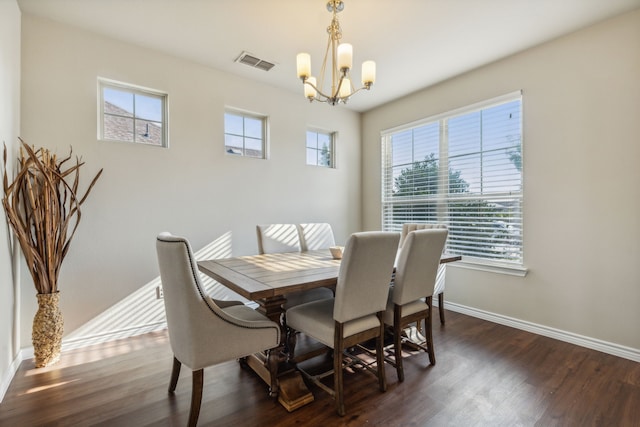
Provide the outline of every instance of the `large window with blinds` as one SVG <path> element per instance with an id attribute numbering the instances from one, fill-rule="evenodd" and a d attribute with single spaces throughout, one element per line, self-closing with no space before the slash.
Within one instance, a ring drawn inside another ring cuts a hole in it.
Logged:
<path id="1" fill-rule="evenodd" d="M 523 263 L 522 242 L 522 202 L 523 198 L 522 175 L 522 95 L 518 92 L 382 132 L 383 165 L 382 170 L 382 221 L 384 230 L 399 231 L 406 222 L 443 223 L 449 227 L 449 236 L 446 249 L 449 253 L 463 255 L 463 260 L 488 264 L 521 267 Z"/>

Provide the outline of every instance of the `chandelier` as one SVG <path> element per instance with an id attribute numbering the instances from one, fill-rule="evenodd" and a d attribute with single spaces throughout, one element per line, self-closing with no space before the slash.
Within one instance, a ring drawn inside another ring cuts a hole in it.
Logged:
<path id="1" fill-rule="evenodd" d="M 327 9 L 333 16 L 330 24 L 327 28 L 328 38 L 327 46 L 318 81 L 311 74 L 311 58 L 309 53 L 298 53 L 297 58 L 297 73 L 304 86 L 304 95 L 311 102 L 315 100 L 333 105 L 340 103 L 346 103 L 351 96 L 364 89 L 369 90 L 375 81 L 376 66 L 374 61 L 363 61 L 361 79 L 363 86 L 356 90 L 353 85 L 350 74 L 353 60 L 353 49 L 351 44 L 345 43 L 340 43 L 342 32 L 337 14 L 344 9 L 344 2 L 340 0 L 328 0 Z M 330 67 L 331 79 L 330 93 L 323 92 L 323 86 L 328 65 Z"/>

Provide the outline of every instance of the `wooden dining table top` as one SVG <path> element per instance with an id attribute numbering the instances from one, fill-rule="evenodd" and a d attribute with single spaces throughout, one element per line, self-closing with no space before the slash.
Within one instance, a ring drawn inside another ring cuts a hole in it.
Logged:
<path id="1" fill-rule="evenodd" d="M 306 290 L 322 287 L 332 287 L 336 285 L 341 261 L 332 258 L 329 249 L 324 250 L 263 254 L 220 259 L 202 260 L 197 262 L 200 271 L 247 299 L 256 301 L 280 296 L 297 291 Z M 441 264 L 460 260 L 461 256 L 444 254 L 441 258 Z"/>

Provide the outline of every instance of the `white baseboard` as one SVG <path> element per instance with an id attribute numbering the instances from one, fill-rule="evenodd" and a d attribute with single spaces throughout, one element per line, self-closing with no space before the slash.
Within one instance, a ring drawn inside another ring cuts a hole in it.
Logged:
<path id="1" fill-rule="evenodd" d="M 561 330 L 501 315 L 454 303 L 445 302 L 445 308 L 449 310 L 485 320 L 555 339 L 620 357 L 634 361 L 640 362 L 640 349 L 632 348 Z"/>
<path id="2" fill-rule="evenodd" d="M 0 381 L 0 403 L 2 402 L 11 382 L 15 375 L 22 361 L 21 352 L 17 352 L 19 353 L 9 366 L 6 372 L 3 376 Z"/>

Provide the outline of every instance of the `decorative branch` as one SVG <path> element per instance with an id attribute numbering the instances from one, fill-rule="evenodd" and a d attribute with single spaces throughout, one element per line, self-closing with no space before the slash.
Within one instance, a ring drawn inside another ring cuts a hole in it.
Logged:
<path id="1" fill-rule="evenodd" d="M 83 196 L 78 195 L 80 167 L 85 164 L 76 156 L 76 163 L 63 170 L 63 166 L 72 156 L 72 149 L 68 157 L 59 160 L 45 148 L 34 149 L 19 138 L 21 144 L 16 177 L 9 185 L 7 174 L 7 149 L 5 144 L 3 157 L 4 167 L 4 177 L 3 181 L 4 195 L 2 202 L 9 223 L 19 242 L 38 294 L 54 293 L 58 291 L 58 279 L 61 266 L 80 221 L 81 215 L 80 207 L 84 202 L 102 173 L 102 169 L 96 174 Z"/>

